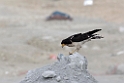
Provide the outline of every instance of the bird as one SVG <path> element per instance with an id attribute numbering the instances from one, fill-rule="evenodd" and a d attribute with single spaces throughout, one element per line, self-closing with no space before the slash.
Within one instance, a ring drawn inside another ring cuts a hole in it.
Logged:
<path id="1" fill-rule="evenodd" d="M 98 39 L 105 38 L 103 37 L 98 34 L 95 33 L 102 30 L 103 29 L 95 29 L 84 33 L 78 33 L 70 36 L 62 40 L 61 43 L 62 48 L 65 46 L 71 47 L 75 47 L 75 49 L 71 52 L 68 53 L 71 55 L 75 52 L 78 52 L 84 43 L 85 43 L 94 39 Z"/>

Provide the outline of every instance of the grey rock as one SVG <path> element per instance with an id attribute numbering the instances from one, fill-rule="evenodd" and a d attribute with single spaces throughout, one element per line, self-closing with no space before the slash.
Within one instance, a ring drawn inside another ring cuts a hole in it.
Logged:
<path id="1" fill-rule="evenodd" d="M 69 64 L 68 65 L 69 67 L 73 69 L 76 68 L 76 64 L 72 62 Z"/>
<path id="2" fill-rule="evenodd" d="M 59 60 L 54 63 L 50 65 L 45 66 L 40 68 L 29 71 L 25 78 L 19 83 L 59 83 L 57 82 L 64 83 L 97 83 L 97 82 L 93 77 L 87 70 L 87 62 L 86 58 L 82 55 L 81 55 L 78 53 L 74 53 L 73 55 L 65 56 L 64 55 L 58 59 Z M 89 77 L 86 77 L 87 76 Z"/>
<path id="3" fill-rule="evenodd" d="M 77 76 L 74 76 L 74 78 L 77 78 Z"/>
<path id="4" fill-rule="evenodd" d="M 76 81 L 71 81 L 71 83 L 79 83 Z"/>
<path id="5" fill-rule="evenodd" d="M 75 54 L 69 56 L 69 60 L 70 62 L 69 66 L 72 68 L 76 68 L 74 67 L 78 68 L 77 67 L 83 70 L 86 69 L 87 69 L 87 63 L 88 65 L 87 60 L 85 57 L 86 56 L 83 56 L 76 52 L 77 53 L 73 53 Z"/>
<path id="6" fill-rule="evenodd" d="M 42 76 L 45 78 L 51 78 L 56 76 L 56 73 L 53 71 L 46 71 L 42 73 Z"/>
<path id="7" fill-rule="evenodd" d="M 115 73 L 120 74 L 124 74 L 124 64 L 121 64 L 117 66 L 117 72 Z"/>
<path id="8" fill-rule="evenodd" d="M 124 74 L 124 64 L 121 64 L 117 65 L 113 65 L 109 66 L 108 71 L 107 69 L 107 74 Z"/>
<path id="9" fill-rule="evenodd" d="M 59 76 L 56 77 L 57 82 L 61 81 L 61 77 Z"/>
<path id="10" fill-rule="evenodd" d="M 63 54 L 59 54 L 57 57 L 57 60 L 60 61 L 61 61 L 64 55 Z"/>
<path id="11" fill-rule="evenodd" d="M 66 80 L 70 79 L 69 78 L 65 76 L 64 79 Z"/>

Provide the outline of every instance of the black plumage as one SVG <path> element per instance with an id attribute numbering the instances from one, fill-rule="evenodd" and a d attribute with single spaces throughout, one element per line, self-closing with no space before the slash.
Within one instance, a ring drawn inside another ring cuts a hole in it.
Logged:
<path id="1" fill-rule="evenodd" d="M 92 40 L 93 39 L 99 39 L 103 38 L 103 37 L 97 34 L 94 34 L 97 32 L 102 30 L 100 29 L 94 29 L 96 30 L 88 31 L 89 32 L 75 34 L 65 39 L 63 39 L 61 43 L 62 47 L 66 46 L 71 47 L 75 47 L 77 48 L 70 53 L 68 54 L 72 54 L 76 51 L 80 51 L 79 50 L 81 47 L 81 45 L 87 42 Z"/>
<path id="2" fill-rule="evenodd" d="M 88 31 L 89 32 L 75 34 L 63 40 L 62 40 L 61 44 L 71 44 L 73 42 L 79 42 L 89 39 L 89 38 L 93 39 L 97 39 L 104 38 L 102 36 L 98 36 L 98 34 L 93 34 L 99 31 L 101 31 L 101 29 L 94 29 L 96 30 Z"/>

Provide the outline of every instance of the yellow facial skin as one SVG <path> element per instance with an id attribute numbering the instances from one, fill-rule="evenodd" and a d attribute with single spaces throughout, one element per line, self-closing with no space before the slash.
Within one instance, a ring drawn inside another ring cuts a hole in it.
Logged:
<path id="1" fill-rule="evenodd" d="M 65 44 L 60 44 L 62 45 L 62 49 L 65 45 Z"/>

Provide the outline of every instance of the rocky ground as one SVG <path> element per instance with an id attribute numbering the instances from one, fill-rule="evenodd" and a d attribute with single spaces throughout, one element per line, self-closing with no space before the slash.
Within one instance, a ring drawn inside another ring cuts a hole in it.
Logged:
<path id="1" fill-rule="evenodd" d="M 50 64 L 41 68 L 40 68 L 33 70 L 29 71 L 26 76 L 20 83 L 37 83 L 41 82 L 46 83 L 59 83 L 57 82 L 64 83 L 82 83 L 80 82 L 89 83 L 97 83 L 97 82 L 94 78 L 87 70 L 87 58 L 86 60 L 85 56 L 79 54 L 79 53 L 76 52 L 74 53 L 73 54 L 69 56 L 64 56 L 66 55 L 61 54 L 57 56 L 57 61 L 52 64 Z"/>
<path id="2" fill-rule="evenodd" d="M 123 18 L 124 13 L 123 8 L 124 10 L 124 0 L 104 0 L 104 3 L 100 0 L 95 0 L 94 5 L 85 7 L 83 5 L 83 0 L 76 2 L 73 0 L 36 0 L 8 0 L 10 1 L 4 0 L 0 0 L 0 37 L 1 41 L 0 42 L 0 66 L 1 64 L 0 73 L 0 83 L 16 83 L 20 81 L 24 77 L 28 70 L 40 67 L 49 63 L 53 62 L 55 61 L 50 59 L 50 56 L 57 55 L 61 53 L 68 55 L 69 48 L 62 49 L 60 43 L 62 39 L 71 35 L 75 33 L 88 31 L 94 29 L 99 28 L 104 29 L 98 33 L 105 37 L 104 39 L 100 40 L 95 40 L 85 44 L 80 51 L 81 54 L 86 56 L 88 60 L 88 68 L 92 75 L 94 75 L 100 83 L 109 83 L 110 81 L 114 83 L 123 83 L 124 80 L 123 75 L 118 75 L 116 71 L 119 64 L 124 64 L 124 48 L 123 44 L 124 38 L 124 16 Z M 45 19 L 48 16 L 55 10 L 59 10 L 65 12 L 69 14 L 73 17 L 74 21 L 54 21 L 46 22 Z"/>

